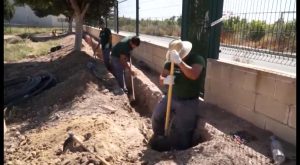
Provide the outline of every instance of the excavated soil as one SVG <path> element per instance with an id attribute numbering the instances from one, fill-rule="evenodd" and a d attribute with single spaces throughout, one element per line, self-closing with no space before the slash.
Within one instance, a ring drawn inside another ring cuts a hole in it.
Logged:
<path id="1" fill-rule="evenodd" d="M 6 121 L 8 130 L 4 138 L 4 156 L 5 164 L 11 164 L 15 165 L 22 164 L 101 164 L 95 154 L 104 159 L 111 164 L 183 164 L 266 164 L 273 164 L 266 138 L 260 142 L 258 137 L 266 134 L 257 132 L 256 142 L 249 142 L 250 145 L 239 144 L 229 136 L 233 124 L 235 131 L 242 128 L 253 129 L 248 124 L 234 123 L 235 120 L 231 120 L 232 116 L 225 115 L 226 119 L 220 114 L 216 115 L 216 108 L 211 106 L 203 105 L 204 111 L 202 117 L 198 123 L 198 131 L 202 136 L 201 143 L 187 150 L 179 151 L 158 152 L 153 150 L 149 147 L 148 142 L 152 134 L 150 116 L 141 115 L 138 110 L 131 106 L 127 96 L 116 92 L 119 88 L 114 78 L 106 69 L 102 61 L 98 59 L 96 66 L 101 76 L 95 77 L 87 67 L 87 63 L 94 61 L 90 47 L 84 41 L 82 52 L 72 52 L 74 41 L 74 35 L 60 39 L 63 48 L 46 56 L 26 59 L 15 63 L 4 63 L 4 79 L 36 74 L 47 71 L 56 76 L 57 85 L 11 108 Z M 78 147 L 74 146 L 63 152 L 63 146 L 69 132 L 81 138 L 84 144 L 93 154 Z M 290 157 L 286 164 L 296 164 Z M 223 119 L 228 125 L 218 122 Z M 212 115 L 216 118 L 206 118 Z"/>

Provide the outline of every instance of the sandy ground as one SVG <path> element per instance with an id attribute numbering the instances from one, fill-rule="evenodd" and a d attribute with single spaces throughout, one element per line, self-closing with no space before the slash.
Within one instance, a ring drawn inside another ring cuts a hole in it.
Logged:
<path id="1" fill-rule="evenodd" d="M 94 154 L 98 155 L 111 164 L 159 164 L 163 165 L 172 164 L 245 164 L 273 164 L 267 137 L 268 133 L 256 129 L 252 126 L 224 112 L 220 112 L 216 107 L 203 105 L 203 114 L 198 127 L 203 135 L 202 143 L 183 151 L 156 152 L 148 146 L 148 141 L 152 134 L 150 117 L 139 114 L 135 108 L 130 105 L 126 94 L 116 94 L 118 87 L 114 78 L 105 68 L 103 62 L 98 60 L 96 65 L 102 79 L 97 78 L 91 74 L 86 65 L 89 61 L 93 61 L 92 52 L 89 46 L 84 42 L 82 52 L 73 53 L 74 35 L 60 39 L 64 46 L 62 49 L 42 57 L 25 59 L 16 63 L 4 63 L 4 79 L 27 75 L 33 75 L 43 71 L 47 71 L 55 75 L 58 81 L 57 85 L 32 98 L 18 105 L 13 107 L 7 121 L 8 130 L 4 138 L 4 156 L 5 164 L 63 164 L 101 164 L 101 162 Z M 93 154 L 77 146 L 69 147 L 67 151 L 63 153 L 63 145 L 70 131 L 81 138 L 84 144 Z M 238 144 L 229 134 L 233 131 L 242 130 L 246 130 L 255 137 L 246 144 Z M 288 159 L 285 164 L 295 164 L 295 147 L 286 145 Z M 148 75 L 154 81 L 153 73 Z"/>

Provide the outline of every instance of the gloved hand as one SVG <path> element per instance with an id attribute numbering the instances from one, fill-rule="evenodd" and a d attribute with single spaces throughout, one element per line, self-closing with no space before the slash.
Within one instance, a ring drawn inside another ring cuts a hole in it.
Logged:
<path id="1" fill-rule="evenodd" d="M 170 84 L 174 85 L 174 81 L 175 77 L 173 74 L 173 76 L 169 75 L 168 76 L 164 78 L 163 83 L 163 84 L 168 85 L 172 85 Z"/>
<path id="2" fill-rule="evenodd" d="M 179 54 L 176 50 L 172 50 L 170 53 L 170 61 L 176 63 L 174 64 L 179 64 L 183 61 L 182 60 Z"/>

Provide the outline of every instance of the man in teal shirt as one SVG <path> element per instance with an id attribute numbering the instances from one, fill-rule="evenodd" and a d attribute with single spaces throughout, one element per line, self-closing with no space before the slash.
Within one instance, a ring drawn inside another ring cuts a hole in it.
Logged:
<path id="1" fill-rule="evenodd" d="M 136 36 L 132 36 L 134 37 L 126 37 L 123 39 L 112 48 L 111 59 L 112 69 L 113 73 L 117 80 L 120 87 L 125 91 L 123 92 L 127 92 L 127 90 L 124 79 L 124 73 L 125 69 L 128 69 L 133 76 L 135 76 L 135 74 L 131 69 L 130 64 L 129 66 L 130 55 L 131 51 L 140 45 L 140 39 Z"/>
<path id="2" fill-rule="evenodd" d="M 167 106 L 167 96 L 163 97 L 156 107 L 152 115 L 152 126 L 154 134 L 153 139 L 150 143 L 153 149 L 161 150 L 178 149 L 186 149 L 192 145 L 192 141 L 193 133 L 197 123 L 197 112 L 199 101 L 199 97 L 201 88 L 200 83 L 203 78 L 205 71 L 205 61 L 203 57 L 197 54 L 189 53 L 193 45 L 189 41 L 173 40 L 169 45 L 169 49 L 166 56 L 167 60 L 165 63 L 164 68 L 160 76 L 160 85 L 166 85 L 173 84 L 173 91 L 171 101 L 171 107 L 170 132 L 166 146 L 162 147 L 158 142 L 158 140 L 164 138 L 164 132 L 165 118 Z M 174 69 L 174 77 L 170 76 L 170 65 L 172 61 L 175 64 Z"/>

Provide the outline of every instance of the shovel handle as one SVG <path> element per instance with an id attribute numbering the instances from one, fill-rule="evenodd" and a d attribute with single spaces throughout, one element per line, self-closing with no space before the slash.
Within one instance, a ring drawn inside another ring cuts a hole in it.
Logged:
<path id="1" fill-rule="evenodd" d="M 135 95 L 134 88 L 133 77 L 130 72 L 131 77 L 132 91 L 132 97 L 134 101 L 135 99 Z M 130 56 L 130 69 L 132 69 L 132 61 Z"/>
<path id="2" fill-rule="evenodd" d="M 173 87 L 172 89 L 173 84 L 169 84 L 168 90 L 167 103 L 167 108 L 166 113 L 165 124 L 164 133 L 166 137 L 168 135 L 169 121 L 170 117 L 171 101 L 172 95 L 172 91 Z M 171 65 L 170 74 L 173 78 L 174 68 L 174 63 L 172 62 Z"/>

